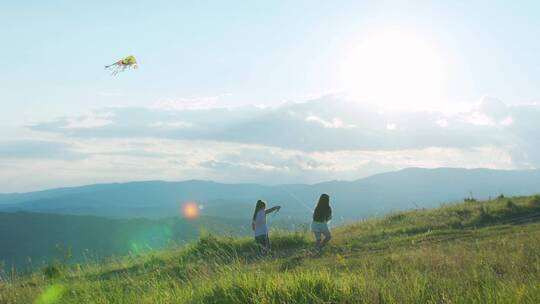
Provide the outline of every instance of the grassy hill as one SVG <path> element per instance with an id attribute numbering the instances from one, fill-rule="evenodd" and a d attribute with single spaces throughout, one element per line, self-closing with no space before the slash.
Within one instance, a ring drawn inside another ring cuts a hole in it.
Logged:
<path id="1" fill-rule="evenodd" d="M 66 266 L 59 264 L 53 264 L 31 275 L 20 276 L 4 271 L 0 285 L 0 303 L 540 303 L 540 196 L 507 198 L 501 197 L 491 201 L 470 201 L 434 209 L 422 209 L 375 218 L 335 228 L 332 243 L 321 256 L 311 250 L 312 238 L 307 231 L 287 232 L 272 232 L 273 253 L 262 258 L 256 256 L 252 239 L 206 236 L 183 248 L 120 258 L 101 263 Z"/>
<path id="2" fill-rule="evenodd" d="M 159 219 L 117 219 L 89 216 L 35 213 L 25 212 L 6 213 L 0 212 L 0 261 L 7 268 L 16 267 L 18 272 L 31 270 L 55 259 L 60 259 L 72 263 L 126 255 L 130 253 L 138 253 L 155 249 L 164 249 L 188 243 L 198 239 L 202 231 L 217 233 L 225 235 L 250 235 L 249 220 L 238 220 L 215 217 L 202 216 L 192 220 L 178 217 L 174 217 Z"/>

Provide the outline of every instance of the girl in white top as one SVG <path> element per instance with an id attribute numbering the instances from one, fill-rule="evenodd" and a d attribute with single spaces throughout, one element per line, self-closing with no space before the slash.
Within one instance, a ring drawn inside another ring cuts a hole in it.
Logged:
<path id="1" fill-rule="evenodd" d="M 312 232 L 313 232 L 316 239 L 316 243 L 315 246 L 317 251 L 321 252 L 325 245 L 329 242 L 331 238 L 331 234 L 329 229 L 328 224 L 332 217 L 332 210 L 330 206 L 329 195 L 327 194 L 322 194 L 313 213 L 313 221 L 311 227 Z M 324 240 L 322 239 L 322 235 L 324 235 Z"/>
<path id="2" fill-rule="evenodd" d="M 261 254 L 267 253 L 270 249 L 270 244 L 268 236 L 268 228 L 266 224 L 266 215 L 277 210 L 280 210 L 281 206 L 276 206 L 266 210 L 266 204 L 263 200 L 258 200 L 255 208 L 252 220 L 252 228 L 254 232 L 255 240 Z"/>

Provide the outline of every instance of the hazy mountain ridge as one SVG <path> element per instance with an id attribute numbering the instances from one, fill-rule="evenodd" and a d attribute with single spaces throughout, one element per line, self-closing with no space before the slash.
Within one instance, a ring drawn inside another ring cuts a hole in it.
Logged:
<path id="1" fill-rule="evenodd" d="M 379 213 L 419 207 L 432 207 L 443 203 L 461 200 L 471 194 L 476 197 L 486 199 L 500 194 L 511 195 L 527 195 L 540 193 L 540 170 L 515 170 L 466 169 L 452 168 L 428 169 L 409 168 L 399 171 L 380 174 L 353 181 L 333 181 L 309 185 L 296 184 L 290 185 L 228 184 L 195 180 L 176 182 L 155 181 L 89 185 L 80 187 L 55 189 L 28 193 L 6 194 L 0 196 L 0 211 L 28 211 L 118 217 L 165 217 L 177 214 L 180 207 L 184 202 L 193 201 L 201 205 L 203 215 L 237 218 L 246 218 L 250 216 L 254 202 L 258 199 L 265 199 L 271 204 L 283 204 L 282 214 L 303 219 L 309 219 L 312 207 L 321 193 L 326 192 L 331 195 L 336 215 L 335 219 L 351 219 L 370 216 Z"/>

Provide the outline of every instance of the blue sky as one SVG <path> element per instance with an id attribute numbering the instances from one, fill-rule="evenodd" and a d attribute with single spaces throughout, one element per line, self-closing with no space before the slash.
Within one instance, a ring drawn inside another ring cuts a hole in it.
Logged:
<path id="1" fill-rule="evenodd" d="M 0 166 L 3 170 L 0 192 L 19 191 L 85 183 L 129 180 L 205 178 L 223 181 L 290 182 L 315 182 L 331 178 L 350 179 L 409 166 L 452 166 L 506 168 L 538 168 L 540 160 L 533 158 L 540 150 L 532 133 L 537 128 L 540 74 L 540 4 L 536 1 L 274 1 L 94 1 L 87 3 L 68 1 L 15 1 L 1 4 L 0 93 Z M 132 53 L 140 61 L 140 69 L 112 77 L 102 67 Z M 368 78 L 377 72 L 377 65 L 393 59 L 411 64 L 391 68 L 373 82 Z M 355 53 L 358 45 L 378 44 L 371 52 Z M 421 93 L 441 84 L 436 97 Z M 362 86 L 357 79 L 366 79 L 369 83 L 352 95 L 350 90 Z M 432 57 L 432 61 L 407 55 L 407 51 Z M 430 96 L 425 103 L 410 102 L 418 96 Z M 429 122 L 434 122 L 441 133 L 432 132 Z M 363 68 L 368 61 L 377 63 L 369 69 Z M 498 156 L 487 163 L 485 154 Z M 381 86 L 386 93 L 379 96 L 376 87 Z M 432 74 L 442 75 L 436 83 Z M 411 91 L 398 86 L 404 82 Z M 408 161 L 420 157 L 424 161 Z"/>

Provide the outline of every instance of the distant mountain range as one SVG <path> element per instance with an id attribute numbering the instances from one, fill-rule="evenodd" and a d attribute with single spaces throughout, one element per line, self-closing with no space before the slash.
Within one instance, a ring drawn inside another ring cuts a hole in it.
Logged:
<path id="1" fill-rule="evenodd" d="M 201 215 L 241 219 L 249 219 L 257 199 L 265 199 L 270 205 L 279 204 L 283 206 L 281 216 L 305 221 L 309 220 L 312 208 L 321 193 L 330 193 L 336 221 L 356 219 L 382 213 L 412 208 L 434 207 L 442 203 L 460 201 L 468 196 L 484 199 L 502 194 L 509 195 L 527 195 L 540 193 L 540 170 L 526 170 L 512 171 L 481 169 L 457 169 L 451 168 L 429 169 L 410 168 L 399 171 L 380 174 L 354 181 L 333 181 L 310 185 L 287 185 L 227 184 L 196 180 L 176 182 L 152 181 L 105 184 L 101 184 L 24 193 L 0 194 L 0 211 L 9 212 L 19 211 L 129 218 L 141 217 L 158 218 L 180 215 L 181 204 L 191 201 L 201 205 Z"/>
<path id="2" fill-rule="evenodd" d="M 459 201 L 471 196 L 480 199 L 485 199 L 503 194 L 508 196 L 540 194 L 540 170 L 516 171 L 504 171 L 481 169 L 409 169 L 376 175 L 355 181 L 334 181 L 310 185 L 282 185 L 272 186 L 252 184 L 226 184 L 204 181 L 165 182 L 159 181 L 102 184 L 25 193 L 0 194 L 0 272 L 3 261 L 8 268 L 14 265 L 19 269 L 32 268 L 71 254 L 70 262 L 77 262 L 88 258 L 93 260 L 114 255 L 135 254 L 148 248 L 166 248 L 171 242 L 179 244 L 196 239 L 203 230 L 234 235 L 251 235 L 250 220 L 256 199 L 266 199 L 270 205 L 279 204 L 283 206 L 282 210 L 268 218 L 271 227 L 287 228 L 309 223 L 313 206 L 321 193 L 330 193 L 334 214 L 333 224 L 337 224 L 364 217 L 405 209 L 435 207 L 442 203 Z M 182 218 L 181 207 L 185 202 L 195 202 L 201 207 L 198 219 L 190 220 Z"/>

